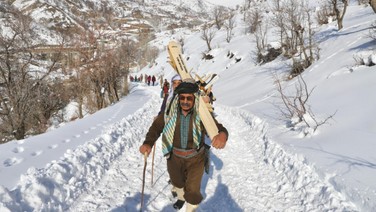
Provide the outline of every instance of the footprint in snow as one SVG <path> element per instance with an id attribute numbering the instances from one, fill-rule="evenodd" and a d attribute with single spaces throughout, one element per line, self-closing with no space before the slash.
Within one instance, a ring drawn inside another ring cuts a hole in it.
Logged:
<path id="1" fill-rule="evenodd" d="M 17 147 L 12 150 L 14 153 L 20 153 L 24 152 L 25 148 L 23 147 Z"/>
<path id="2" fill-rule="evenodd" d="M 81 136 L 82 135 L 78 134 L 74 136 L 76 138 L 80 138 Z"/>
<path id="3" fill-rule="evenodd" d="M 9 158 L 4 161 L 3 164 L 4 166 L 8 167 L 21 163 L 23 160 L 23 158 L 19 158 L 13 157 L 14 158 Z"/>
<path id="4" fill-rule="evenodd" d="M 42 154 L 44 152 L 40 150 L 38 151 L 36 151 L 31 154 L 31 156 L 38 156 Z"/>
<path id="5" fill-rule="evenodd" d="M 72 140 L 70 139 L 65 139 L 65 140 L 61 142 L 65 143 L 68 143 Z"/>
<path id="6" fill-rule="evenodd" d="M 56 144 L 52 145 L 51 145 L 47 148 L 51 149 L 54 149 L 58 147 L 58 145 Z"/>

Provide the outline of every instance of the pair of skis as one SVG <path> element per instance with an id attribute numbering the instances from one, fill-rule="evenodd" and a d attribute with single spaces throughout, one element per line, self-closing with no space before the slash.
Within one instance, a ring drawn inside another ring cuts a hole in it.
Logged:
<path id="1" fill-rule="evenodd" d="M 170 41 L 167 48 L 169 54 L 171 66 L 175 69 L 182 79 L 183 81 L 187 79 L 194 79 L 190 74 L 188 70 L 184 59 L 182 55 L 181 47 L 178 43 L 174 41 Z M 218 134 L 218 129 L 213 118 L 211 113 L 205 103 L 202 96 L 200 96 L 199 101 L 199 112 L 200 118 L 211 140 Z M 216 80 L 215 81 L 214 78 L 211 79 L 212 83 L 208 82 L 204 87 L 204 88 L 208 88 L 203 92 L 205 93 L 212 85 Z M 202 78 L 200 81 L 205 82 Z M 214 76 L 218 78 L 218 75 Z"/>

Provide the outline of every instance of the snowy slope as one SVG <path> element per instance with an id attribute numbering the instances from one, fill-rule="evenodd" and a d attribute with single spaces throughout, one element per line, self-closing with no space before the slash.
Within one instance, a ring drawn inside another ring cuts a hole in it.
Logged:
<path id="1" fill-rule="evenodd" d="M 369 7 L 350 5 L 344 21 L 345 28 L 339 32 L 335 30 L 335 22 L 322 27 L 317 35 L 320 42 L 321 58 L 306 71 L 303 76 L 310 87 L 315 89 L 309 103 L 317 116 L 323 118 L 337 110 L 335 117 L 326 125 L 321 126 L 316 133 L 307 137 L 302 136 L 301 131 L 289 129 L 273 104 L 279 101 L 275 91 L 273 75 L 274 71 L 285 72 L 289 67 L 284 57 L 262 66 L 255 65 L 252 54 L 255 45 L 251 36 L 244 34 L 245 26 L 241 17 L 237 17 L 236 35 L 229 45 L 224 40 L 225 32 L 221 31 L 216 35 L 211 53 L 215 58 L 209 61 L 201 61 L 201 53 L 205 51 L 206 47 L 198 32 L 178 29 L 174 35 L 162 31 L 153 43 L 163 50 L 171 39 L 185 38 L 185 54 L 189 59 L 186 64 L 199 74 L 210 72 L 218 73 L 221 77 L 214 87 L 214 93 L 217 98 L 215 105 L 218 120 L 228 128 L 231 136 L 224 150 L 212 150 L 211 175 L 205 175 L 202 184 L 202 192 L 205 197 L 198 211 L 376 211 L 376 186 L 374 180 L 376 176 L 376 160 L 374 156 L 376 128 L 375 113 L 376 99 L 375 92 L 376 67 L 355 66 L 353 55 L 372 51 L 375 45 L 366 34 L 376 16 Z M 0 146 L 0 211 L 135 211 L 140 209 L 143 163 L 143 158 L 138 149 L 161 103 L 159 86 L 149 87 L 142 83 L 133 85 L 131 94 L 116 104 L 84 119 L 75 121 L 45 134 L 20 141 L 14 141 Z M 148 160 L 145 193 L 146 211 L 173 211 L 171 207 L 172 199 L 165 162 L 158 144 L 154 167 L 154 182 L 151 186 L 151 156 Z M 144 68 L 140 73 L 163 74 L 168 79 L 175 73 L 167 62 L 167 54 L 164 50 L 153 67 Z M 230 50 L 235 55 L 233 59 L 226 56 Z M 295 81 L 289 81 L 284 85 L 293 87 Z M 236 62 L 234 58 L 240 58 L 241 62 Z"/>

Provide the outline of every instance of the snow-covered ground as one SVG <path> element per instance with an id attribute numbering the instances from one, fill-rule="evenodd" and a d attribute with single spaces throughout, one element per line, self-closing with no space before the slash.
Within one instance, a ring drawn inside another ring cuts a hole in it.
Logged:
<path id="1" fill-rule="evenodd" d="M 94 114 L 98 119 L 84 123 L 86 119 L 77 121 L 75 128 L 80 134 L 70 128 L 69 124 L 52 132 L 65 132 L 63 137 L 50 136 L 49 145 L 34 145 L 30 142 L 42 143 L 43 138 L 32 141 L 27 140 L 9 143 L 15 156 L 13 165 L 9 163 L 1 171 L 8 171 L 8 179 L 24 165 L 42 167 L 29 169 L 19 180 L 16 187 L 11 191 L 3 187 L 1 191 L 2 210 L 19 211 L 27 210 L 44 211 L 66 210 L 73 211 L 137 211 L 140 207 L 143 161 L 138 149 L 154 116 L 158 111 L 161 101 L 158 96 L 159 88 L 138 85 L 129 96 L 115 106 L 102 110 L 104 114 L 113 114 L 102 120 L 100 114 Z M 350 202 L 328 182 L 320 178 L 301 156 L 288 154 L 281 146 L 267 137 L 267 127 L 265 122 L 243 110 L 224 106 L 216 106 L 218 120 L 226 126 L 231 133 L 226 150 L 212 150 L 212 163 L 210 175 L 205 175 L 202 184 L 205 200 L 199 208 L 206 211 L 292 210 L 296 211 L 313 210 L 355 210 L 354 204 Z M 151 159 L 148 160 L 145 195 L 145 206 L 148 211 L 174 211 L 171 204 L 172 200 L 165 161 L 158 144 L 154 165 L 154 180 L 151 184 Z M 64 154 L 51 161 L 45 160 L 43 156 L 60 153 Z M 86 135 L 95 135 L 95 131 L 100 133 L 92 139 L 88 138 L 82 139 Z M 14 185 L 16 181 L 9 181 L 6 185 Z M 132 101 L 137 108 L 126 104 Z M 116 121 L 117 115 L 124 118 Z M 107 127 L 100 129 L 104 122 Z M 32 164 L 32 159 L 40 161 Z"/>
<path id="2" fill-rule="evenodd" d="M 273 74 L 276 70 L 282 72 L 287 68 L 283 58 L 262 66 L 256 66 L 252 58 L 254 43 L 252 37 L 244 34 L 244 25 L 239 16 L 234 38 L 229 45 L 224 41 L 225 31 L 216 34 L 212 52 L 215 58 L 209 61 L 201 61 L 201 53 L 207 49 L 198 32 L 179 31 L 173 36 L 161 33 L 154 43 L 164 50 L 169 40 L 183 36 L 185 40 L 184 50 L 189 59 L 186 64 L 199 74 L 210 72 L 220 74 L 220 79 L 214 86 L 214 93 L 217 98 L 215 109 L 218 120 L 228 128 L 230 135 L 226 148 L 222 150 L 212 149 L 210 175 L 204 175 L 202 190 L 205 198 L 199 207 L 199 211 L 376 211 L 376 166 L 375 149 L 376 121 L 375 117 L 376 99 L 375 91 L 376 67 L 355 66 L 354 55 L 369 51 L 376 46 L 367 35 L 369 27 L 376 17 L 369 7 L 355 5 L 350 6 L 344 20 L 345 28 L 338 32 L 333 23 L 323 27 L 318 34 L 322 57 L 306 71 L 303 76 L 309 87 L 315 88 L 309 101 L 312 110 L 318 118 L 324 118 L 337 111 L 333 119 L 308 136 L 302 136 L 302 130 L 290 130 L 274 105 L 279 99 L 275 90 Z M 0 211 L 138 211 L 140 207 L 143 169 L 144 165 L 143 156 L 137 151 L 161 103 L 159 86 L 150 86 L 140 83 L 132 85 L 131 93 L 118 103 L 80 120 L 76 120 L 50 132 L 19 141 L 13 141 L 0 146 Z M 174 211 L 171 205 L 174 201 L 171 195 L 165 160 L 161 155 L 160 145 L 157 145 L 152 184 L 151 182 L 152 162 L 148 157 L 144 202 L 146 211 Z M 163 51 L 157 61 L 157 65 L 143 69 L 140 73 L 155 74 L 164 73 L 165 78 L 170 79 L 174 73 L 167 61 L 167 53 Z M 294 80 L 287 82 L 283 86 L 293 86 Z M 232 58 L 226 57 L 229 51 L 236 55 Z M 235 58 L 242 58 L 237 64 Z"/>

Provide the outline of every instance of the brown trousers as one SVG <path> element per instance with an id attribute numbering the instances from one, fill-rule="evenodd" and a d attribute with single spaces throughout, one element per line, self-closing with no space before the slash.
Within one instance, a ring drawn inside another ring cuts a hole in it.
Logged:
<path id="1" fill-rule="evenodd" d="M 201 192 L 200 193 L 201 181 L 204 170 L 205 155 L 205 151 L 201 151 L 200 153 L 193 157 L 188 159 L 179 157 L 173 154 L 171 156 L 167 161 L 167 167 L 170 178 L 173 186 L 180 188 L 184 188 L 184 197 L 187 202 L 191 204 L 196 205 L 200 203 L 203 198 Z"/>

